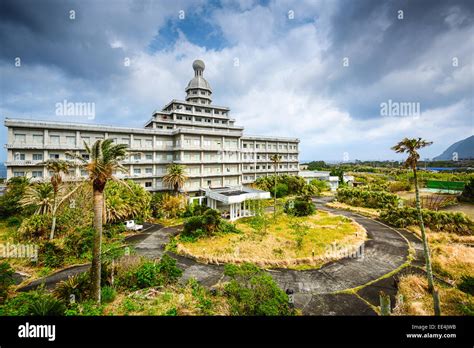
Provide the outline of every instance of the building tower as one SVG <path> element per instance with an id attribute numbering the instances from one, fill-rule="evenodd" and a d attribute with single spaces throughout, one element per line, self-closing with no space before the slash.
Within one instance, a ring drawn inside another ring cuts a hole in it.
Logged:
<path id="1" fill-rule="evenodd" d="M 205 68 L 205 63 L 201 60 L 195 60 L 192 66 L 194 70 L 195 75 L 190 81 L 187 86 L 185 90 L 187 94 L 185 100 L 189 102 L 194 103 L 205 105 L 211 104 L 211 99 L 212 91 L 210 85 L 207 81 L 203 76 L 203 72 Z"/>

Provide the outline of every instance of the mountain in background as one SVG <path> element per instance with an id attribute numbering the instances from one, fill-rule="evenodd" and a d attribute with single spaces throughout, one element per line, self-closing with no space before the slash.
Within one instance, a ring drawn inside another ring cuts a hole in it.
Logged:
<path id="1" fill-rule="evenodd" d="M 453 153 L 458 153 L 458 160 L 465 159 L 474 159 L 474 135 L 457 142 L 448 147 L 442 154 L 433 158 L 433 160 L 453 160 Z"/>

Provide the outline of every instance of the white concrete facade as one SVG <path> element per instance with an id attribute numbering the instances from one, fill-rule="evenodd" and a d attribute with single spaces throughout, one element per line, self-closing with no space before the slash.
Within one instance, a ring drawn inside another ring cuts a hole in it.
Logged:
<path id="1" fill-rule="evenodd" d="M 282 161 L 277 169 L 278 174 L 298 175 L 299 139 L 291 138 L 248 136 L 243 135 L 243 127 L 235 126 L 235 120 L 229 117 L 230 108 L 213 105 L 211 101 L 212 91 L 209 84 L 203 77 L 204 63 L 196 60 L 193 64 L 195 75 L 186 88 L 186 97 L 184 101 L 174 99 L 160 111 L 155 111 L 151 119 L 146 123 L 144 128 L 131 128 L 79 123 L 6 118 L 4 123 L 8 130 L 7 157 L 7 179 L 16 176 L 26 176 L 38 180 L 47 179 L 49 175 L 40 163 L 48 159 L 60 159 L 67 160 L 66 151 L 84 154 L 84 142 L 91 144 L 99 139 L 111 138 L 116 143 L 127 144 L 133 153 L 123 163 L 128 171 L 124 174 L 118 172 L 116 176 L 133 179 L 151 191 L 168 190 L 162 181 L 169 163 L 178 163 L 186 166 L 188 178 L 184 191 L 191 193 L 197 192 L 203 188 L 214 187 L 234 186 L 252 182 L 261 176 L 272 175 L 274 170 L 269 157 L 273 154 L 282 155 Z M 72 170 L 65 180 L 76 180 L 87 175 L 78 168 Z"/>

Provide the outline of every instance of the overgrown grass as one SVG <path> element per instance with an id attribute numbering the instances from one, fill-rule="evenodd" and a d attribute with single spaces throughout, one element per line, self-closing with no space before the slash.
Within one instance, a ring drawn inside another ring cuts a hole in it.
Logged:
<path id="1" fill-rule="evenodd" d="M 280 267 L 301 269 L 307 266 L 314 268 L 319 267 L 327 262 L 344 256 L 337 251 L 346 250 L 353 250 L 365 240 L 366 233 L 362 226 L 345 217 L 335 215 L 319 210 L 316 214 L 305 217 L 290 217 L 285 214 L 279 214 L 276 221 L 271 218 L 272 214 L 268 212 L 269 220 L 269 225 L 266 232 L 264 230 L 256 231 L 252 226 L 252 218 L 239 219 L 236 223 L 236 227 L 243 233 L 237 234 L 226 234 L 200 239 L 194 242 L 188 242 L 178 241 L 177 248 L 178 253 L 190 255 L 203 262 L 220 263 L 237 263 L 250 262 L 262 267 Z M 306 225 L 307 231 L 303 238 L 300 246 L 297 242 L 297 235 L 291 226 L 296 223 Z"/>
<path id="2" fill-rule="evenodd" d="M 379 210 L 371 208 L 360 207 L 352 206 L 351 205 L 339 202 L 331 202 L 326 204 L 326 206 L 332 208 L 345 210 L 357 213 L 361 215 L 376 219 L 377 218 L 378 218 L 380 213 Z"/>
<path id="3" fill-rule="evenodd" d="M 170 286 L 145 289 L 130 293 L 119 293 L 114 301 L 106 305 L 104 311 L 105 315 L 151 315 L 174 316 L 178 315 L 182 316 L 191 315 L 229 315 L 230 313 L 226 298 L 221 294 L 212 295 L 209 291 L 205 289 L 195 281 L 191 280 L 183 287 L 175 285 Z"/>
<path id="4" fill-rule="evenodd" d="M 428 291 L 426 278 L 418 275 L 409 275 L 401 277 L 399 284 L 399 298 L 394 314 L 399 315 L 434 315 L 433 306 L 433 300 L 431 295 Z M 439 293 L 442 315 L 474 315 L 474 300 L 473 296 L 467 294 L 454 287 L 448 287 L 438 284 L 437 289 Z"/>

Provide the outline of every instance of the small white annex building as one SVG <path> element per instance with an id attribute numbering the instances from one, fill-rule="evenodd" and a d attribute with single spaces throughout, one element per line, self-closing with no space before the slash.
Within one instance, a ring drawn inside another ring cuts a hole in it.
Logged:
<path id="1" fill-rule="evenodd" d="M 336 191 L 339 185 L 339 176 L 330 176 L 330 172 L 324 171 L 301 171 L 297 174 L 304 178 L 308 184 L 315 179 L 328 182 L 330 187 L 331 191 Z M 344 175 L 343 178 L 345 183 L 352 187 L 354 181 L 354 177 L 349 175 Z"/>
<path id="2" fill-rule="evenodd" d="M 221 211 L 225 217 L 232 221 L 242 217 L 254 216 L 254 213 L 251 208 L 249 201 L 268 199 L 271 198 L 270 192 L 268 192 L 244 186 L 228 186 L 230 187 L 210 188 L 203 188 L 202 190 L 206 194 L 203 196 L 189 198 L 191 203 L 197 200 L 201 205 L 205 199 L 207 207 Z"/>

